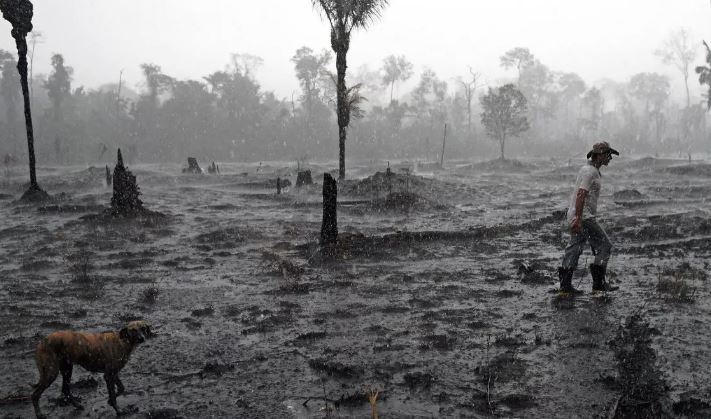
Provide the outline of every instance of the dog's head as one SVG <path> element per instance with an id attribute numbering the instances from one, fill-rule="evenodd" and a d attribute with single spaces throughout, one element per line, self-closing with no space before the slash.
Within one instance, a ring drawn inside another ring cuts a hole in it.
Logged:
<path id="1" fill-rule="evenodd" d="M 124 340 L 129 342 L 134 345 L 139 344 L 152 337 L 153 335 L 150 326 L 146 321 L 140 320 L 129 322 L 126 327 L 122 328 L 119 332 L 119 337 Z"/>

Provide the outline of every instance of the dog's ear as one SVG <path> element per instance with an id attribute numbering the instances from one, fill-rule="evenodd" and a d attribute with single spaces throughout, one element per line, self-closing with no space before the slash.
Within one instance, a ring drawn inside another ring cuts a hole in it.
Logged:
<path id="1" fill-rule="evenodd" d="M 129 331 L 127 327 L 123 327 L 125 328 L 120 329 L 119 334 L 120 339 L 128 341 L 129 339 Z"/>

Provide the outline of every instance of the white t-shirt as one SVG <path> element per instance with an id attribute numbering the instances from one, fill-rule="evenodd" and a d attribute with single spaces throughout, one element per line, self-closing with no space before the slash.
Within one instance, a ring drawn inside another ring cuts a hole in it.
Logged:
<path id="1" fill-rule="evenodd" d="M 597 204 L 600 193 L 601 185 L 601 175 L 598 169 L 592 165 L 592 161 L 588 161 L 580 170 L 577 176 L 576 185 L 571 198 L 567 214 L 567 220 L 571 223 L 575 215 L 575 210 L 576 198 L 578 189 L 584 189 L 588 191 L 583 208 L 583 219 L 595 218 L 597 213 Z"/>

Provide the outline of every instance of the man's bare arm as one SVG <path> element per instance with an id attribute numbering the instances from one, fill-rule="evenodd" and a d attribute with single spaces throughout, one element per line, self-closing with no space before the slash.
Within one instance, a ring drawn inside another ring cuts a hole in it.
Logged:
<path id="1" fill-rule="evenodd" d="M 575 215 L 571 226 L 571 230 L 573 233 L 577 233 L 581 230 L 582 224 L 582 217 L 584 205 L 585 200 L 588 194 L 587 190 L 579 188 L 576 195 L 575 206 Z"/>

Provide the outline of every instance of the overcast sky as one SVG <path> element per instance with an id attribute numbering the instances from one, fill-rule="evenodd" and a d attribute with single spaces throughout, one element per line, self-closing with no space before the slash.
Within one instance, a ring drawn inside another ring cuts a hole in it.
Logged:
<path id="1" fill-rule="evenodd" d="M 606 76 L 623 82 L 639 71 L 663 71 L 679 84 L 681 79 L 674 67 L 663 67 L 653 53 L 675 28 L 686 27 L 700 46 L 697 63 L 704 62 L 700 39 L 711 40 L 711 4 L 709 0 L 440 0 L 391 0 L 381 19 L 366 30 L 354 33 L 348 58 L 351 71 L 366 63 L 376 70 L 388 54 L 403 54 L 415 65 L 416 79 L 424 67 L 430 67 L 443 79 L 451 82 L 458 75 L 466 74 L 469 64 L 493 85 L 508 75 L 499 65 L 499 58 L 505 51 L 518 46 L 528 47 L 535 56 L 553 70 L 579 73 L 589 84 Z M 321 19 L 310 0 L 200 0 L 34 0 L 34 27 L 45 35 L 35 54 L 35 73 L 49 73 L 51 53 L 61 53 L 74 69 L 74 86 L 83 85 L 90 88 L 118 80 L 120 70 L 124 68 L 124 80 L 134 89 L 142 89 L 139 64 L 149 62 L 159 64 L 165 73 L 180 79 L 197 79 L 226 66 L 231 53 L 247 53 L 263 57 L 264 63 L 256 75 L 263 89 L 275 91 L 279 97 L 289 97 L 298 87 L 290 59 L 299 47 L 308 46 L 317 51 L 330 46 L 328 22 Z M 16 52 L 8 21 L 0 20 L 0 48 Z M 691 75 L 692 92 L 699 93 L 696 77 Z"/>

